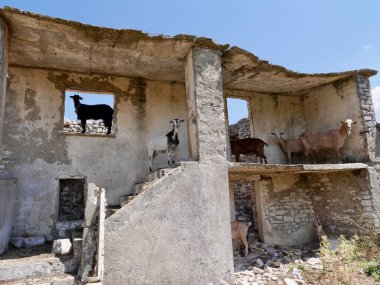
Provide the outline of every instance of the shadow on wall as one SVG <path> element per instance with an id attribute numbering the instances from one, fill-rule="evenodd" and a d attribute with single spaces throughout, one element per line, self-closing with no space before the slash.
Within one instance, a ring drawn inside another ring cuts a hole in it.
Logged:
<path id="1" fill-rule="evenodd" d="M 380 123 L 377 123 L 376 134 L 376 157 L 380 157 Z"/>

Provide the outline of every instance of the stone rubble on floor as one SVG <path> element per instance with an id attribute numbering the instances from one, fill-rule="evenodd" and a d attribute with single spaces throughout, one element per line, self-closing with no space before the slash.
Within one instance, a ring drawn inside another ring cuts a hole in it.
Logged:
<path id="1" fill-rule="evenodd" d="M 245 257 L 241 257 L 237 251 L 234 251 L 235 281 L 234 285 L 262 285 L 271 284 L 294 285 L 305 285 L 307 284 L 303 279 L 301 268 L 311 267 L 311 268 L 319 270 L 323 268 L 322 262 L 317 256 L 318 252 L 317 245 L 309 246 L 311 247 L 306 246 L 302 249 L 289 247 L 278 248 L 265 246 L 263 243 L 256 242 L 254 247 L 251 246 L 249 254 Z"/>

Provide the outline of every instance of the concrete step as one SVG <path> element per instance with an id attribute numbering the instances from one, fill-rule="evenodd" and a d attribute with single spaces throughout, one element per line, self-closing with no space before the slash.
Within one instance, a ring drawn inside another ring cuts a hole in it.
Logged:
<path id="1" fill-rule="evenodd" d="M 61 274 L 57 274 L 46 277 L 26 278 L 20 279 L 1 282 L 0 283 L 0 284 L 5 285 L 73 285 L 75 281 L 75 277 L 72 275 L 64 273 L 59 273 Z"/>
<path id="2" fill-rule="evenodd" d="M 133 185 L 132 188 L 132 193 L 136 196 L 150 188 L 155 183 L 153 182 L 144 182 L 142 183 L 138 183 Z"/>
<path id="3" fill-rule="evenodd" d="M 106 209 L 106 219 L 111 216 L 121 208 L 119 205 L 114 205 L 112 206 L 107 206 Z"/>
<path id="4" fill-rule="evenodd" d="M 167 168 L 159 169 L 155 171 L 151 172 L 146 175 L 145 176 L 145 182 L 151 182 L 161 178 L 168 173 L 174 169 L 177 165 L 173 165 L 175 166 L 172 168 Z"/>
<path id="5" fill-rule="evenodd" d="M 48 277 L 53 275 L 67 273 L 72 272 L 76 269 L 73 265 L 73 259 L 71 255 L 66 256 L 62 256 L 59 258 L 52 254 L 48 253 L 45 253 L 40 255 L 34 256 L 30 256 L 22 258 L 16 258 L 4 259 L 0 260 L 0 285 L 4 281 L 42 277 Z"/>
<path id="6" fill-rule="evenodd" d="M 122 207 L 127 204 L 135 198 L 136 196 L 132 194 L 133 195 L 126 195 L 119 197 L 119 206 Z"/>

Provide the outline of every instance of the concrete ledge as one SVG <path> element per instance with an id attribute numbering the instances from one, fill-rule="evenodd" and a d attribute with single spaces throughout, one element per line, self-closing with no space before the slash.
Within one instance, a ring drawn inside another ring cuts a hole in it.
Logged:
<path id="1" fill-rule="evenodd" d="M 229 168 L 229 175 L 240 174 L 246 173 L 249 174 L 271 174 L 294 173 L 309 173 L 313 172 L 318 173 L 318 172 L 323 173 L 335 172 L 344 171 L 350 171 L 360 169 L 364 169 L 368 168 L 368 165 L 361 163 L 334 164 L 316 164 L 294 165 L 270 164 L 262 165 L 264 164 L 244 163 L 230 163 Z"/>

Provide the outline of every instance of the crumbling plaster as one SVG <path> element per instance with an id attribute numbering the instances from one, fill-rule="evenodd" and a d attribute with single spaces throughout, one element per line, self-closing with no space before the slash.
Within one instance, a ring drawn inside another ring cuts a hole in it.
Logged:
<path id="1" fill-rule="evenodd" d="M 170 120 L 174 117 L 186 118 L 185 88 L 183 84 L 155 82 L 123 77 L 113 77 L 62 72 L 28 68 L 13 68 L 9 70 L 10 78 L 7 91 L 4 135 L 4 143 L 12 154 L 9 166 L 10 173 L 19 179 L 20 203 L 14 230 L 14 234 L 51 234 L 58 214 L 58 176 L 63 175 L 81 175 L 87 177 L 87 181 L 93 182 L 107 189 L 107 205 L 117 204 L 119 196 L 130 193 L 133 184 L 140 181 L 149 170 L 147 156 L 145 152 L 145 141 L 157 135 L 164 135 L 171 130 Z M 66 88 L 84 90 L 110 92 L 115 94 L 115 104 L 117 132 L 115 137 L 66 136 L 62 134 L 63 124 L 64 92 Z M 180 128 L 180 143 L 175 160 L 188 160 L 187 131 L 186 126 Z M 167 158 L 162 154 L 154 163 L 155 167 L 167 165 Z"/>

